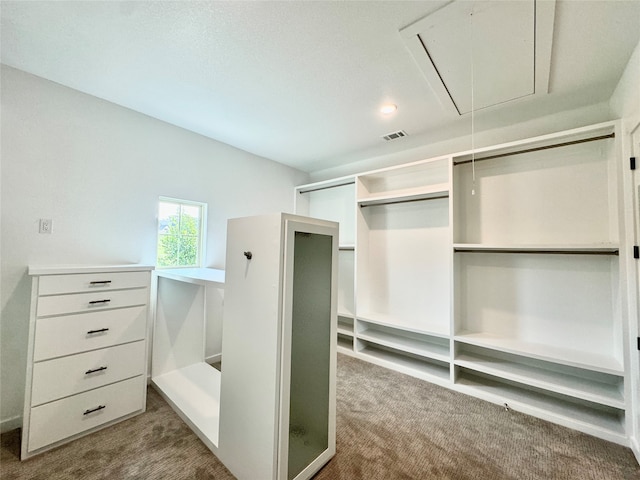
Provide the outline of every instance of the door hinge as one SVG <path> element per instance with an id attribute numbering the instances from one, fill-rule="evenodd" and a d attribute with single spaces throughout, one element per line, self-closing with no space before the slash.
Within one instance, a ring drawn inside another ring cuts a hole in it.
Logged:
<path id="1" fill-rule="evenodd" d="M 636 168 L 636 157 L 630 157 L 630 168 L 631 170 L 635 170 Z"/>
<path id="2" fill-rule="evenodd" d="M 640 349 L 640 337 L 637 337 L 637 347 L 639 351 Z"/>
<path id="3" fill-rule="evenodd" d="M 636 245 L 634 245 L 633 248 L 633 257 L 636 259 L 640 259 L 640 247 Z"/>

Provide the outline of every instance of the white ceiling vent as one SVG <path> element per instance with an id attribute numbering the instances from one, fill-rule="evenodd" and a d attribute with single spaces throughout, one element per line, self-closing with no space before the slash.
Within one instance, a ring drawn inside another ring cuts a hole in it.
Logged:
<path id="1" fill-rule="evenodd" d="M 479 0 L 475 1 L 455 1 L 400 31 L 409 50 L 445 109 L 455 114 L 460 115 L 532 95 L 546 94 L 548 90 L 555 9 L 555 0 L 545 1 L 527 0 L 511 1 Z"/>
<path id="2" fill-rule="evenodd" d="M 402 130 L 401 130 L 387 134 L 382 137 L 384 140 L 389 141 L 408 136 L 406 132 Z"/>

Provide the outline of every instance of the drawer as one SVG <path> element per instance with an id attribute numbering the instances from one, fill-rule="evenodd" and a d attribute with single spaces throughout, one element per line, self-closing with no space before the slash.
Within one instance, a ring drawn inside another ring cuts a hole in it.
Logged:
<path id="1" fill-rule="evenodd" d="M 36 321 L 34 348 L 34 361 L 40 361 L 56 357 L 94 350 L 110 346 L 145 339 L 147 331 L 147 306 L 142 306 L 55 317 L 41 318 Z"/>
<path id="2" fill-rule="evenodd" d="M 76 293 L 134 288 L 139 287 L 148 287 L 150 280 L 150 272 L 142 271 L 144 272 L 122 272 L 100 273 L 73 274 L 59 275 L 47 275 L 39 277 L 39 288 L 38 295 L 49 295 L 65 293 Z"/>
<path id="3" fill-rule="evenodd" d="M 31 405 L 34 406 L 113 383 L 145 373 L 145 341 L 136 342 L 36 363 L 33 368 Z"/>
<path id="4" fill-rule="evenodd" d="M 146 388 L 146 380 L 144 374 L 137 377 L 39 406 L 31 409 L 29 434 L 27 450 L 30 452 L 71 436 L 101 425 L 131 413 L 141 411 L 144 407 L 144 388 Z"/>
<path id="5" fill-rule="evenodd" d="M 97 311 L 106 309 L 139 305 L 145 305 L 148 303 L 149 293 L 148 288 L 137 289 L 64 295 L 59 295 L 39 297 L 37 305 L 37 317 L 78 312 Z"/>

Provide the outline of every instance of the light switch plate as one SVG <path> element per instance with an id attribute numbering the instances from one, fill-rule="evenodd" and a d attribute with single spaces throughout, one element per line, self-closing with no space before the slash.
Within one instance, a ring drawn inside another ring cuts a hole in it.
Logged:
<path id="1" fill-rule="evenodd" d="M 39 229 L 39 233 L 44 234 L 49 234 L 51 233 L 52 225 L 52 220 L 50 219 L 40 219 Z"/>

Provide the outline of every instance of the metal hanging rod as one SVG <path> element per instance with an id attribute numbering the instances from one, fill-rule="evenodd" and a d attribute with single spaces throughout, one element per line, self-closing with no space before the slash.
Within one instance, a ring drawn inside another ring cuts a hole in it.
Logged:
<path id="1" fill-rule="evenodd" d="M 301 190 L 298 192 L 301 194 L 328 189 L 354 184 L 356 180 L 353 180 L 338 184 L 333 185 L 318 187 Z"/>
<path id="2" fill-rule="evenodd" d="M 456 247 L 454 252 L 461 253 L 494 253 L 517 254 L 542 254 L 565 255 L 608 255 L 619 256 L 619 250 L 604 251 L 592 250 L 593 251 L 585 250 L 581 251 L 577 250 L 573 251 L 569 250 L 523 250 L 515 249 L 511 250 L 495 248 L 496 249 L 477 249 L 460 247 Z"/>
<path id="3" fill-rule="evenodd" d="M 566 142 L 544 146 L 525 149 L 507 153 L 497 154 L 479 158 L 477 157 L 473 160 L 466 160 L 454 162 L 454 165 L 459 165 L 486 160 L 527 153 L 573 145 L 606 139 L 615 138 L 615 133 L 604 135 Z"/>
<path id="4" fill-rule="evenodd" d="M 441 195 L 425 197 L 420 198 L 402 199 L 398 199 L 396 200 L 392 199 L 384 201 L 378 201 L 368 202 L 364 200 L 360 202 L 360 208 L 363 208 L 371 206 L 377 206 L 395 204 L 408 203 L 424 201 L 446 198 L 450 197 L 447 193 L 446 195 Z"/>

